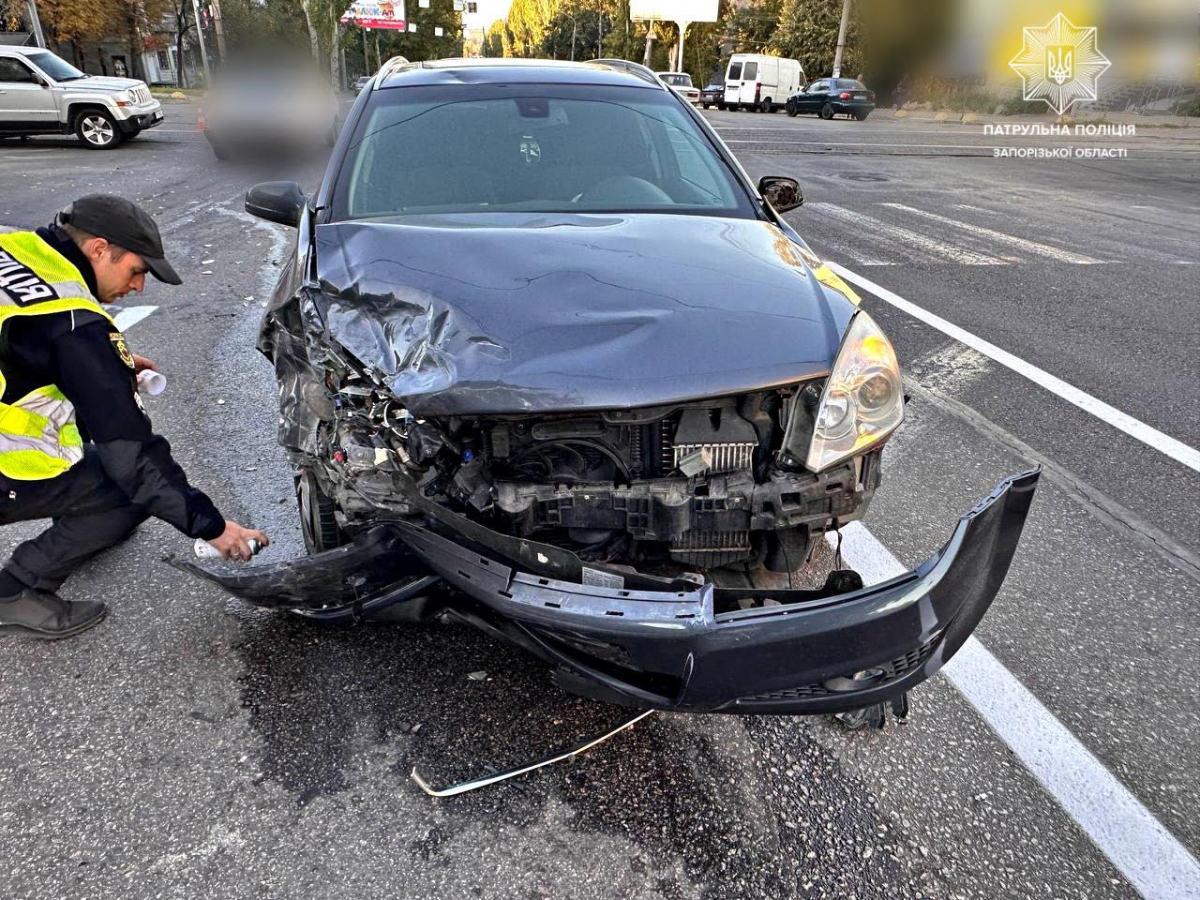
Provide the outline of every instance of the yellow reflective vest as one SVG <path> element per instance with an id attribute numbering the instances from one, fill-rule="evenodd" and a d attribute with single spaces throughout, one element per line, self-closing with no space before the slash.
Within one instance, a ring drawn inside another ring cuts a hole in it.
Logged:
<path id="1" fill-rule="evenodd" d="M 76 421 L 75 409 L 54 384 L 37 388 L 11 403 L 0 402 L 0 473 L 11 479 L 26 481 L 50 479 L 60 475 L 83 458 L 83 443 Z M 0 347 L 5 329 L 14 318 L 78 310 L 97 313 L 117 327 L 89 290 L 82 275 L 74 265 L 33 232 L 0 233 Z M 0 355 L 0 398 L 4 395 L 7 385 L 4 369 L 11 364 Z"/>

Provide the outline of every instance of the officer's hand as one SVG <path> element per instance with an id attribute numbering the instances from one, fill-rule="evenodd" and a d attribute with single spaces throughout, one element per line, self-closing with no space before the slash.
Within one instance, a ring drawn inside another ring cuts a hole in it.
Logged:
<path id="1" fill-rule="evenodd" d="M 153 361 L 135 354 L 131 354 L 135 364 L 135 374 L 139 374 L 144 370 L 158 371 L 158 367 Z"/>
<path id="2" fill-rule="evenodd" d="M 224 532 L 218 537 L 208 542 L 219 550 L 225 559 L 240 561 L 250 560 L 253 555 L 248 542 L 252 540 L 257 541 L 262 548 L 269 546 L 269 539 L 266 534 L 259 530 L 250 528 L 246 528 L 231 520 L 226 520 Z"/>

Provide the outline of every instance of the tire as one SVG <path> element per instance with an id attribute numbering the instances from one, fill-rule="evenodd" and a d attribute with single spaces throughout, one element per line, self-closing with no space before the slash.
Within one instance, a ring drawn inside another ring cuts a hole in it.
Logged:
<path id="1" fill-rule="evenodd" d="M 707 103 L 702 103 L 701 105 L 704 110 L 708 110 L 709 109 L 711 104 Z"/>
<path id="2" fill-rule="evenodd" d="M 210 145 L 217 160 L 222 161 L 228 161 L 232 156 L 231 152 L 226 145 L 221 144 L 210 141 Z"/>
<path id="3" fill-rule="evenodd" d="M 123 140 L 132 140 L 138 137 L 142 133 L 143 129 L 137 129 L 131 132 L 123 134 Z"/>
<path id="4" fill-rule="evenodd" d="M 311 471 L 301 470 L 296 477 L 296 493 L 304 543 L 310 554 L 315 554 L 336 548 L 346 543 L 346 538 L 338 524 L 335 517 L 335 503 L 322 491 L 318 481 Z"/>
<path id="5" fill-rule="evenodd" d="M 786 110 L 788 117 L 795 117 L 799 114 L 793 107 L 789 106 Z"/>
<path id="6" fill-rule="evenodd" d="M 759 111 L 763 113 L 774 113 L 774 107 L 771 101 L 771 98 L 766 98 L 760 103 Z"/>
<path id="7" fill-rule="evenodd" d="M 74 129 L 76 136 L 85 147 L 96 150 L 105 150 L 114 148 L 122 142 L 122 134 L 113 117 L 102 109 L 86 109 L 76 115 Z"/>
<path id="8" fill-rule="evenodd" d="M 832 104 L 827 102 L 820 110 L 821 119 L 830 120 L 834 117 L 835 112 Z"/>
<path id="9" fill-rule="evenodd" d="M 719 111 L 724 111 L 727 109 L 727 105 L 723 102 L 719 102 L 715 105 Z"/>
<path id="10" fill-rule="evenodd" d="M 858 111 L 854 113 L 854 117 L 861 122 L 866 120 L 869 115 L 869 111 Z"/>

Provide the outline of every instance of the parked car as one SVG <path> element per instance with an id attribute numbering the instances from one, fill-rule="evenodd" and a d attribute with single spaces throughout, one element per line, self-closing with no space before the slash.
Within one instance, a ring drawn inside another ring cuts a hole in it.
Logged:
<path id="1" fill-rule="evenodd" d="M 356 79 L 353 86 L 355 94 L 361 93 L 361 92 L 369 83 L 372 76 L 368 75 L 364 75 Z"/>
<path id="2" fill-rule="evenodd" d="M 354 109 L 321 184 L 310 197 L 294 182 L 261 183 L 246 194 L 246 211 L 297 230 L 258 341 L 279 379 L 280 439 L 296 469 L 301 524 L 310 556 L 239 569 L 179 560 L 176 564 L 246 599 L 329 621 L 384 613 L 408 622 L 450 618 L 516 644 L 549 664 L 562 688 L 590 697 L 647 708 L 746 713 L 809 713 L 853 710 L 897 697 L 938 670 L 965 641 L 997 594 L 1023 526 L 1038 473 L 1009 478 L 953 527 L 950 541 L 914 572 L 868 588 L 852 570 L 833 571 L 821 589 L 731 588 L 717 584 L 724 567 L 792 572 L 826 532 L 862 517 L 880 482 L 883 447 L 903 418 L 904 391 L 893 345 L 852 294 L 780 215 L 803 202 L 797 182 L 768 176 L 753 184 L 708 124 L 682 107 L 650 70 L 632 64 L 475 59 L 428 62 L 383 71 Z"/>
<path id="3" fill-rule="evenodd" d="M 75 134 L 82 144 L 91 149 L 110 149 L 150 128 L 160 125 L 164 119 L 161 107 L 144 82 L 133 79 L 87 75 L 49 51 L 39 48 L 0 45 L 0 136 L 28 136 L 46 134 Z"/>
<path id="4" fill-rule="evenodd" d="M 689 74 L 677 72 L 657 72 L 657 77 L 665 84 L 674 90 L 687 101 L 694 104 L 700 102 L 700 92 L 693 85 Z"/>
<path id="5" fill-rule="evenodd" d="M 863 122 L 875 108 L 875 94 L 858 80 L 828 78 L 813 82 L 806 90 L 795 93 L 788 98 L 786 108 L 788 115 L 793 116 L 803 113 L 815 113 L 827 120 L 837 115 L 849 115 Z"/>
<path id="6" fill-rule="evenodd" d="M 773 112 L 783 107 L 787 98 L 805 85 L 806 80 L 802 66 L 797 60 L 760 54 L 732 54 L 728 64 L 725 79 L 724 104 L 731 109 L 750 109 L 761 112 Z"/>
<path id="7" fill-rule="evenodd" d="M 218 159 L 227 160 L 236 157 L 275 157 L 281 154 L 297 156 L 332 145 L 337 135 L 340 118 L 340 105 L 335 92 L 321 74 L 304 66 L 289 64 L 256 64 L 246 65 L 226 64 L 218 74 L 198 113 L 198 129 L 203 132 Z"/>
<path id="8" fill-rule="evenodd" d="M 720 82 L 714 82 L 705 86 L 700 92 L 700 102 L 706 110 L 715 104 L 719 110 L 725 110 L 724 95 L 725 85 Z"/>

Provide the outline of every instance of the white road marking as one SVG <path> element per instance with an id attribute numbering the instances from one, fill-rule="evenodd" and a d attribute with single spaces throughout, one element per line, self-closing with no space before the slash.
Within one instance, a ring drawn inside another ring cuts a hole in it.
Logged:
<path id="1" fill-rule="evenodd" d="M 1034 777 L 1143 897 L 1200 900 L 1200 863 L 1106 767 L 977 639 L 972 636 L 942 671 Z M 842 554 L 869 585 L 893 578 L 908 571 L 866 527 L 856 521 L 842 528 Z M 836 547 L 838 535 L 829 532 L 827 542 Z"/>
<path id="2" fill-rule="evenodd" d="M 849 223 L 876 237 L 891 238 L 890 243 L 898 244 L 910 254 L 914 247 L 918 247 L 937 258 L 965 265 L 1007 265 L 1004 260 L 965 248 L 947 244 L 920 233 L 829 203 L 807 203 L 806 208 Z"/>
<path id="3" fill-rule="evenodd" d="M 984 227 L 946 217 L 939 214 L 897 203 L 882 203 L 880 205 L 942 223 L 999 243 L 1007 244 L 1061 262 L 1076 264 L 1096 264 L 1102 261 L 1094 258 Z"/>
<path id="4" fill-rule="evenodd" d="M 122 308 L 114 317 L 118 330 L 125 331 L 141 321 L 158 309 L 158 306 L 135 306 Z"/>
<path id="5" fill-rule="evenodd" d="M 990 210 L 967 204 L 959 204 L 957 203 L 952 205 L 960 209 L 987 214 L 988 215 L 996 215 L 995 211 Z"/>
<path id="6" fill-rule="evenodd" d="M 1200 473 L 1200 451 L 1140 421 L 1074 386 L 967 331 L 834 262 L 827 261 L 827 265 L 844 279 L 979 352 L 1079 408 L 1191 469 Z"/>

